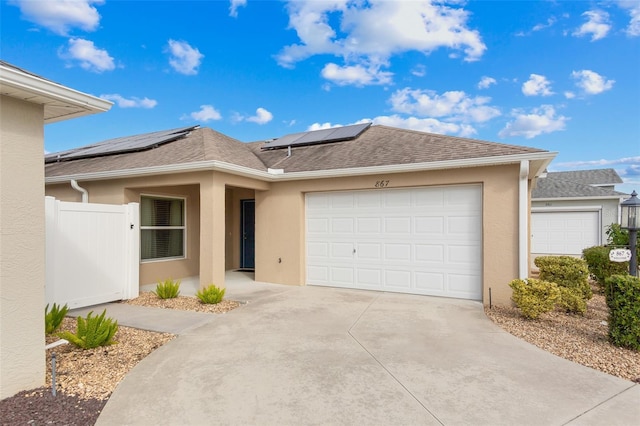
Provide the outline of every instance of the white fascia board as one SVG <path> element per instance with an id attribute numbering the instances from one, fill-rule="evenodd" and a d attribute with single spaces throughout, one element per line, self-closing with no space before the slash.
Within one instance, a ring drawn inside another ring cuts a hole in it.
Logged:
<path id="1" fill-rule="evenodd" d="M 84 109 L 87 112 L 79 115 L 86 115 L 108 111 L 112 107 L 113 103 L 107 100 L 102 99 L 70 88 L 18 70 L 8 67 L 0 66 L 0 85 L 8 86 L 34 96 L 41 96 L 76 107 Z M 57 121 L 53 119 L 48 122 Z"/>
<path id="2" fill-rule="evenodd" d="M 270 182 L 329 178 L 368 175 L 387 173 L 400 173 L 458 168 L 490 166 L 496 165 L 517 164 L 525 160 L 552 160 L 556 153 L 546 152 L 515 155 L 422 163 L 352 168 L 322 170 L 276 174 L 218 161 L 206 161 L 131 169 L 87 173 L 44 178 L 47 184 L 67 182 L 71 179 L 82 181 L 100 180 L 168 174 L 172 173 L 206 171 L 221 171 Z"/>
<path id="3" fill-rule="evenodd" d="M 538 207 L 532 206 L 531 210 L 533 214 L 534 213 L 555 212 L 573 212 L 577 211 L 581 212 L 586 211 L 601 211 L 604 206 L 598 205 L 586 205 L 582 206 L 550 206 L 552 207 L 542 206 Z"/>
<path id="4" fill-rule="evenodd" d="M 488 166 L 514 164 L 518 164 L 522 161 L 548 160 L 549 162 L 554 158 L 557 153 L 553 152 L 544 152 L 540 153 L 536 153 L 465 159 L 420 163 L 365 167 L 311 171 L 286 173 L 276 177 L 276 180 L 297 180 L 340 177 L 369 175 L 389 173 L 401 173 L 423 171 Z"/>
<path id="5" fill-rule="evenodd" d="M 593 201 L 600 200 L 620 200 L 624 199 L 624 196 L 608 195 L 609 196 L 575 197 L 563 197 L 541 198 L 531 198 L 532 203 L 535 202 L 545 202 L 554 201 L 558 202 L 563 201 L 584 201 L 589 200 Z"/>

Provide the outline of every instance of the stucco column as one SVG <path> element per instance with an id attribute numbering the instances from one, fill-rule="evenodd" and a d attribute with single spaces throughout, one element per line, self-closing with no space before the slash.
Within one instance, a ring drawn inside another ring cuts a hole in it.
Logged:
<path id="1" fill-rule="evenodd" d="M 0 313 L 0 399 L 10 396 L 22 390 L 42 386 L 45 381 L 45 333 L 44 329 L 45 271 L 44 157 L 43 107 L 0 95 Z"/>
<path id="2" fill-rule="evenodd" d="M 210 173 L 200 184 L 200 288 L 213 284 L 219 287 L 224 287 L 225 273 L 225 183 L 217 177 L 217 173 Z"/>

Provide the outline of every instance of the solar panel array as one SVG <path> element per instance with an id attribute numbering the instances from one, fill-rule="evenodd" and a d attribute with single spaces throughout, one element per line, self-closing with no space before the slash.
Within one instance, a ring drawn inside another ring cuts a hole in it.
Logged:
<path id="1" fill-rule="evenodd" d="M 200 126 L 191 126 L 187 127 L 174 129 L 112 139 L 98 143 L 65 151 L 49 154 L 45 156 L 45 163 L 50 163 L 54 162 L 104 156 L 150 149 L 158 146 L 181 138 Z"/>
<path id="2" fill-rule="evenodd" d="M 355 139 L 371 125 L 370 123 L 359 124 L 320 130 L 303 132 L 291 134 L 265 143 L 261 148 L 263 150 L 268 150 L 284 148 L 291 146 L 300 146 L 329 143 Z"/>

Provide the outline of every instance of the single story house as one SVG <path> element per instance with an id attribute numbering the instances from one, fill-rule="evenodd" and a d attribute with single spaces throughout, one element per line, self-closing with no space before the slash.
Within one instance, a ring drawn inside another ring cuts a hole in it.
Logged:
<path id="1" fill-rule="evenodd" d="M 53 82 L 14 65 L 0 60 L 0 399 L 12 396 L 20 391 L 44 386 L 46 369 L 45 358 L 44 300 L 45 296 L 45 228 L 44 173 L 42 166 L 44 154 L 44 125 L 74 118 L 107 111 L 111 108 L 112 103 Z"/>
<path id="2" fill-rule="evenodd" d="M 620 211 L 620 204 L 628 195 L 615 190 L 615 185 L 624 182 L 613 168 L 558 172 L 550 172 L 539 179 L 532 193 L 532 255 L 565 255 L 580 256 L 584 248 L 605 244 L 607 240 L 606 230 L 611 224 L 619 223 Z"/>
<path id="3" fill-rule="evenodd" d="M 336 128 L 290 134 L 277 139 L 244 143 L 213 130 L 194 126 L 116 139 L 46 156 L 46 194 L 67 201 L 81 201 L 82 194 L 71 186 L 79 186 L 91 202 L 118 204 L 140 202 L 141 242 L 140 286 L 169 278 L 199 277 L 200 286 L 224 285 L 225 271 L 240 268 L 254 269 L 257 281 L 294 285 L 321 285 L 462 298 L 497 303 L 510 303 L 510 280 L 529 275 L 529 228 L 531 188 L 557 153 L 545 150 L 414 131 L 366 123 Z"/>

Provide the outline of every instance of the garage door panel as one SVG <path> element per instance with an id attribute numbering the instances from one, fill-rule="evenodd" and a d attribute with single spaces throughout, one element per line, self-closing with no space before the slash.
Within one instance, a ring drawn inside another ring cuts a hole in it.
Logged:
<path id="1" fill-rule="evenodd" d="M 320 283 L 329 283 L 329 266 L 309 265 L 307 269 L 308 280 L 313 282 Z"/>
<path id="2" fill-rule="evenodd" d="M 445 221 L 444 217 L 440 216 L 419 216 L 414 218 L 415 226 L 415 233 L 419 235 L 439 236 L 443 236 L 445 231 Z"/>
<path id="3" fill-rule="evenodd" d="M 379 218 L 372 218 L 366 217 L 368 218 L 357 218 L 357 234 L 370 234 L 379 235 L 382 230 L 382 220 Z"/>
<path id="4" fill-rule="evenodd" d="M 392 261 L 390 262 L 398 261 L 411 262 L 411 244 L 384 244 L 384 261 Z"/>
<path id="5" fill-rule="evenodd" d="M 325 218 L 318 218 L 316 219 L 311 219 L 307 221 L 307 232 L 310 233 L 326 234 L 329 230 L 329 219 Z"/>
<path id="6" fill-rule="evenodd" d="M 411 217 L 388 217 L 384 219 L 384 232 L 388 234 L 390 233 L 403 234 L 411 234 L 411 226 L 412 222 Z"/>
<path id="7" fill-rule="evenodd" d="M 407 293 L 481 299 L 481 231 L 481 185 L 469 185 L 457 187 L 419 188 L 308 194 L 307 223 L 307 284 L 378 290 Z M 326 226 L 329 222 L 327 233 L 317 232 Z"/>
<path id="8" fill-rule="evenodd" d="M 331 260 L 346 260 L 351 261 L 353 258 L 353 244 L 351 243 L 339 242 L 331 244 Z"/>
<path id="9" fill-rule="evenodd" d="M 383 282 L 382 275 L 383 271 L 379 268 L 377 269 L 357 268 L 357 282 L 363 285 L 372 286 L 377 289 L 381 288 Z"/>
<path id="10" fill-rule="evenodd" d="M 334 282 L 338 284 L 350 284 L 354 282 L 354 272 L 353 268 L 349 267 L 330 267 L 330 278 L 331 282 Z"/>
<path id="11" fill-rule="evenodd" d="M 361 209 L 364 208 L 381 208 L 381 194 L 378 192 L 360 192 L 355 194 L 355 198 L 357 207 Z"/>
<path id="12" fill-rule="evenodd" d="M 388 269 L 384 271 L 385 283 L 385 287 L 388 288 L 401 289 L 410 290 L 411 288 L 412 281 L 411 277 L 412 275 L 410 271 L 402 270 L 398 270 Z"/>
<path id="13" fill-rule="evenodd" d="M 415 250 L 416 252 L 415 257 L 416 261 L 423 263 L 431 263 L 442 264 L 444 261 L 444 253 L 445 249 L 444 245 L 426 244 L 415 244 Z"/>
<path id="14" fill-rule="evenodd" d="M 382 261 L 382 256 L 383 248 L 381 243 L 358 243 L 357 246 L 356 252 L 358 259 L 363 260 Z"/>
<path id="15" fill-rule="evenodd" d="M 416 272 L 416 288 L 422 290 L 434 293 L 442 294 L 444 291 L 445 273 L 427 272 Z"/>
<path id="16" fill-rule="evenodd" d="M 324 261 L 328 258 L 329 252 L 329 244 L 325 242 L 310 242 L 307 246 L 307 256 L 310 258 L 319 258 Z"/>

